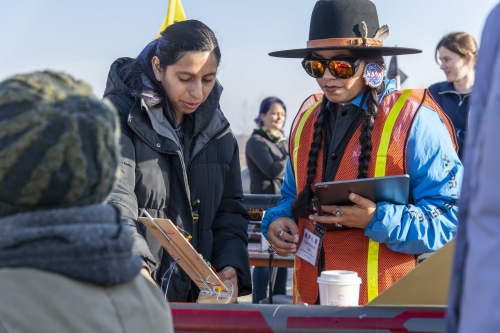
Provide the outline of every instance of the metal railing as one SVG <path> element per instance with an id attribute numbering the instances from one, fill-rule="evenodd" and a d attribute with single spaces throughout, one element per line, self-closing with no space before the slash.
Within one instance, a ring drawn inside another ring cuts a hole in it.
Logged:
<path id="1" fill-rule="evenodd" d="M 279 195 L 257 194 L 245 194 L 242 203 L 247 209 L 257 209 L 266 210 L 269 208 L 276 207 L 277 203 L 281 196 Z"/>

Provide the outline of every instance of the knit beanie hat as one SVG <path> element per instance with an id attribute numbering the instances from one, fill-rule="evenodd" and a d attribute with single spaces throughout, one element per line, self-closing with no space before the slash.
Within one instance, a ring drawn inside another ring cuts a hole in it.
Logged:
<path id="1" fill-rule="evenodd" d="M 88 85 L 63 73 L 46 71 L 14 76 L 0 83 L 0 217 L 21 212 L 70 207 L 103 203 L 115 184 L 120 156 L 118 143 L 119 131 L 116 112 L 109 102 L 100 101 L 93 96 Z"/>

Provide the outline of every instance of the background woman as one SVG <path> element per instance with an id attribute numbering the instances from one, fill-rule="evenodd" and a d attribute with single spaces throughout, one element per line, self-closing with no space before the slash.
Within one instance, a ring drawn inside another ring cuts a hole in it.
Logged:
<path id="1" fill-rule="evenodd" d="M 246 147 L 246 157 L 251 183 L 250 188 L 252 194 L 279 194 L 283 179 L 288 153 L 288 141 L 281 131 L 285 121 L 286 106 L 280 98 L 270 97 L 263 100 L 261 104 L 258 117 L 255 120 L 258 126 L 254 131 L 252 135 L 247 142 Z M 253 289 L 253 303 L 257 303 L 266 297 L 267 283 L 269 276 L 269 269 L 265 267 L 255 267 L 252 275 Z M 277 272 L 276 280 L 273 291 L 273 295 L 286 294 L 287 268 L 279 268 Z"/>
<path id="2" fill-rule="evenodd" d="M 384 56 L 417 53 L 421 50 L 382 46 L 389 32 L 387 26 L 380 27 L 375 6 L 370 0 L 321 0 L 316 3 L 312 15 L 307 48 L 274 52 L 270 56 L 293 58 L 303 58 L 302 64 L 307 73 L 316 79 L 324 94 L 315 94 L 306 100 L 295 118 L 290 135 L 290 154 L 278 206 L 267 211 L 261 228 L 278 254 L 285 256 L 297 252 L 304 234 L 314 235 L 316 228 L 322 224 L 327 230 L 315 256 L 308 261 L 296 254 L 295 258 L 293 295 L 295 303 L 318 303 L 317 277 L 322 270 L 355 270 L 362 279 L 359 304 L 364 305 L 415 267 L 415 255 L 437 250 L 453 238 L 456 232 L 456 207 L 463 169 L 456 153 L 451 122 L 436 105 L 426 90 L 395 91 L 395 82 L 384 78 Z M 352 206 L 322 206 L 325 216 L 314 214 L 312 203 L 314 182 L 410 174 L 410 205 L 397 205 L 386 202 L 373 202 L 354 193 L 349 194 Z"/>
<path id="3" fill-rule="evenodd" d="M 457 140 L 460 148 L 458 153 L 460 158 L 462 155 L 462 149 L 464 142 L 469 110 L 469 97 L 472 91 L 475 77 L 475 66 L 478 47 L 474 38 L 469 34 L 462 32 L 454 32 L 443 37 L 436 47 L 436 61 L 441 64 L 441 68 L 446 76 L 446 81 L 434 84 L 428 88 L 435 100 L 451 120 L 455 128 Z"/>
<path id="4" fill-rule="evenodd" d="M 251 293 L 251 281 L 247 245 L 248 213 L 240 202 L 242 194 L 238 146 L 225 117 L 218 107 L 222 88 L 216 79 L 217 71 L 221 56 L 217 40 L 211 30 L 200 21 L 189 20 L 170 25 L 159 38 L 148 44 L 136 59 L 120 58 L 112 64 L 104 96 L 108 98 L 118 109 L 122 129 L 121 140 L 123 159 L 121 165 L 122 176 L 109 201 L 121 210 L 124 222 L 132 226 L 135 232 L 135 251 L 143 258 L 143 267 L 166 293 L 169 301 L 183 302 L 196 300 L 199 292 L 189 278 L 137 219 L 139 211 L 144 207 L 154 218 L 169 218 L 188 236 L 192 236 L 191 244 L 219 273 L 222 280 L 231 279 L 235 292 L 231 301 L 236 302 L 237 295 L 245 295 Z"/>

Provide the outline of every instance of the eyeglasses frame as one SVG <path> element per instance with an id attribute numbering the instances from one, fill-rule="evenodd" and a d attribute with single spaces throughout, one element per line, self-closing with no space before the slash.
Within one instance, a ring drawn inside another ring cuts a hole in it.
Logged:
<path id="1" fill-rule="evenodd" d="M 332 75 L 338 79 L 348 79 L 353 77 L 356 73 L 359 67 L 362 60 L 358 58 L 354 62 L 348 59 L 356 59 L 355 57 L 334 58 L 330 59 L 322 59 L 307 57 L 302 60 L 302 66 L 308 75 L 314 78 L 321 78 L 323 77 L 326 70 L 323 73 L 321 77 L 316 77 L 312 75 L 307 71 L 306 66 L 306 62 L 309 61 L 316 61 L 320 62 L 323 66 L 325 68 L 329 70 Z M 343 61 L 348 63 L 354 68 L 352 76 L 346 77 L 339 77 L 335 75 L 332 71 L 329 66 L 332 61 Z"/>

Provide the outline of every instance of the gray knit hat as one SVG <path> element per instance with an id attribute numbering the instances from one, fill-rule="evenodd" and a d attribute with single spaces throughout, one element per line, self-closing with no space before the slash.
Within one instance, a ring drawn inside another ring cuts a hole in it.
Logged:
<path id="1" fill-rule="evenodd" d="M 91 93 L 91 88 L 86 84 L 63 73 L 45 71 L 15 76 L 0 83 L 0 217 L 20 212 L 78 206 L 103 203 L 115 184 L 120 156 L 118 143 L 119 131 L 116 112 L 110 103 L 97 100 Z"/>

